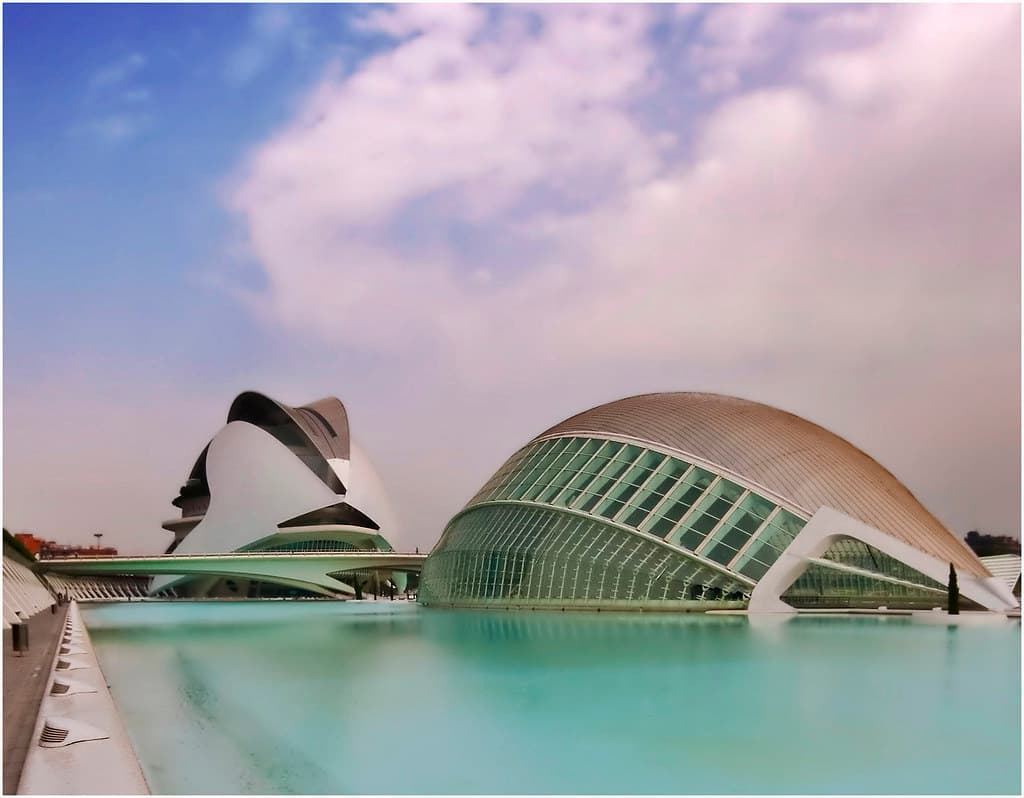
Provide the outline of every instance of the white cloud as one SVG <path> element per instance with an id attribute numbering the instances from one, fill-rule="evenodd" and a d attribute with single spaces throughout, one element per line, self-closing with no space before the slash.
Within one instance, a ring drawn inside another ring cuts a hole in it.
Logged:
<path id="1" fill-rule="evenodd" d="M 348 79 L 329 79 L 311 95 L 298 121 L 254 153 L 231 196 L 232 206 L 246 217 L 253 249 L 274 285 L 268 309 L 285 320 L 296 314 L 328 335 L 378 336 L 380 315 L 411 330 L 436 326 L 434 310 L 419 301 L 425 289 L 442 295 L 456 308 L 467 281 L 442 234 L 413 259 L 404 258 L 386 228 L 402 226 L 415 202 L 438 231 L 452 221 L 484 226 L 515 210 L 529 191 L 540 190 L 573 205 L 586 204 L 650 177 L 659 166 L 659 145 L 630 116 L 625 105 L 643 86 L 652 57 L 642 40 L 648 19 L 644 9 L 579 7 L 547 11 L 541 33 L 524 35 L 521 12 L 510 13 L 479 45 L 469 44 L 484 19 L 478 11 L 469 13 L 477 27 L 455 12 L 428 14 L 420 6 L 403 6 L 375 17 L 389 31 L 421 30 L 419 35 L 374 58 Z M 322 316 L 311 308 L 307 294 L 340 277 L 345 285 Z M 368 292 L 379 301 L 366 303 Z"/>
<path id="2" fill-rule="evenodd" d="M 700 40 L 691 47 L 691 58 L 695 63 L 738 69 L 751 67 L 764 60 L 773 52 L 778 34 L 784 27 L 785 19 L 791 8 L 782 4 L 730 4 L 710 6 L 702 18 Z"/>
<path id="3" fill-rule="evenodd" d="M 149 123 L 149 117 L 143 114 L 123 113 L 117 113 L 98 117 L 88 124 L 88 129 L 100 140 L 106 143 L 115 144 L 124 142 L 134 138 L 144 131 Z"/>
<path id="4" fill-rule="evenodd" d="M 257 5 L 252 12 L 248 28 L 239 44 L 228 54 L 224 66 L 224 76 L 231 84 L 246 84 L 262 73 L 286 53 L 302 52 L 309 47 L 311 35 L 300 6 L 274 5 Z"/>
<path id="5" fill-rule="evenodd" d="M 91 77 L 89 81 L 90 88 L 94 90 L 105 89 L 122 84 L 137 74 L 147 64 L 147 59 L 142 53 L 134 52 L 97 70 Z"/>
<path id="6" fill-rule="evenodd" d="M 138 77 L 149 62 L 146 56 L 138 52 L 134 52 L 99 69 L 90 78 L 84 100 L 86 119 L 75 124 L 71 129 L 72 133 L 84 132 L 106 145 L 123 143 L 135 138 L 146 129 L 152 120 L 151 113 L 140 111 L 152 100 L 150 88 L 138 85 Z"/>
<path id="7" fill-rule="evenodd" d="M 949 407 L 925 388 L 949 370 L 972 374 L 979 350 L 1005 360 L 1005 375 L 986 370 L 992 393 L 1017 392 L 1019 303 L 1019 10 L 1012 7 L 917 7 L 792 13 L 779 7 L 721 7 L 705 12 L 693 58 L 710 75 L 749 70 L 779 57 L 778 42 L 801 42 L 773 85 L 748 90 L 732 79 L 706 88 L 733 91 L 729 99 L 692 118 L 692 146 L 685 160 L 667 161 L 657 132 L 638 111 L 638 101 L 680 103 L 674 86 L 654 83 L 655 46 L 647 33 L 653 17 L 645 7 L 504 8 L 495 20 L 476 7 L 401 6 L 371 13 L 361 25 L 399 39 L 348 76 L 328 75 L 310 94 L 299 117 L 250 154 L 229 193 L 269 287 L 255 298 L 267 321 L 350 348 L 391 353 L 423 380 L 418 390 L 450 392 L 452 379 L 465 390 L 487 392 L 512 384 L 525 395 L 560 385 L 582 402 L 616 397 L 645 384 L 691 389 L 717 385 L 830 421 L 803 390 L 819 375 L 862 398 L 875 373 L 909 364 L 865 413 L 882 422 L 896 390 L 929 408 L 937 425 Z M 884 455 L 892 437 L 857 442 Z M 984 423 L 1016 425 L 1003 411 Z M 466 232 L 493 246 L 465 247 Z M 837 420 L 856 421 L 852 408 Z M 923 438 L 916 445 L 938 455 Z"/>

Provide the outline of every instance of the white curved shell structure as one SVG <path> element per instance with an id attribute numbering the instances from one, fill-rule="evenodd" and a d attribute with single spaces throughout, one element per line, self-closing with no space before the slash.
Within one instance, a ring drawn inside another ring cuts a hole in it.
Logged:
<path id="1" fill-rule="evenodd" d="M 631 397 L 592 408 L 546 430 L 515 453 L 449 523 L 423 568 L 419 594 L 422 603 L 453 606 L 548 607 L 687 610 L 732 609 L 791 611 L 795 608 L 872 608 L 880 606 L 928 609 L 944 605 L 950 565 L 958 571 L 961 597 L 985 608 L 1005 611 L 1017 602 L 964 543 L 943 526 L 891 473 L 857 447 L 817 425 L 782 410 L 738 398 L 702 393 L 661 393 Z"/>
<path id="2" fill-rule="evenodd" d="M 181 555 L 238 552 L 314 552 L 356 550 L 393 550 L 389 538 L 395 533 L 394 518 L 383 484 L 364 453 L 351 440 L 346 409 L 337 398 L 327 398 L 296 409 L 254 392 L 244 392 L 232 402 L 227 425 L 205 446 L 174 504 L 182 509 L 182 517 L 164 522 L 164 527 L 176 535 L 167 552 Z M 263 584 L 258 589 L 244 580 L 230 580 L 207 577 L 158 577 L 153 583 L 154 592 L 169 588 L 192 595 L 273 595 Z M 339 582 L 339 592 L 351 592 L 349 585 Z"/>

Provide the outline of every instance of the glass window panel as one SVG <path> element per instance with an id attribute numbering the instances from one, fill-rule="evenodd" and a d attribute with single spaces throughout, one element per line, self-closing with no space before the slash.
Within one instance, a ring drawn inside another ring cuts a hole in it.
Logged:
<path id="1" fill-rule="evenodd" d="M 550 465 L 538 476 L 536 484 L 521 495 L 522 500 L 536 500 L 559 475 L 576 453 L 578 448 L 578 439 L 571 439 L 569 445 L 562 450 L 552 461 Z"/>
<path id="2" fill-rule="evenodd" d="M 647 516 L 650 510 L 641 506 L 633 506 L 626 514 L 624 518 L 619 520 L 627 526 L 638 527 Z M 657 498 L 653 493 L 650 497 Z"/>
<path id="3" fill-rule="evenodd" d="M 613 459 L 608 465 L 602 474 L 589 485 L 581 500 L 576 503 L 575 508 L 587 512 L 591 510 L 615 481 L 629 466 L 627 462 Z"/>
<path id="4" fill-rule="evenodd" d="M 755 513 L 764 513 L 766 508 L 773 507 L 771 503 L 752 493 L 748 494 L 730 514 L 715 534 L 715 541 L 709 544 L 703 553 L 711 558 L 721 562 L 720 557 L 726 556 L 720 552 L 712 556 L 712 551 L 720 541 L 731 548 L 735 552 L 739 550 L 764 522 L 762 516 Z"/>
<path id="5" fill-rule="evenodd" d="M 503 492 L 503 498 L 517 499 L 531 486 L 535 483 L 536 479 L 543 470 L 544 464 L 547 457 L 552 456 L 551 451 L 554 441 L 545 441 L 538 445 L 536 452 L 518 473 L 516 473 Z"/>
<path id="6" fill-rule="evenodd" d="M 692 467 L 683 480 L 683 484 L 694 485 L 703 488 L 707 488 L 715 478 L 715 474 L 698 467 Z"/>
<path id="7" fill-rule="evenodd" d="M 742 573 L 747 573 L 746 568 L 749 561 L 755 559 L 768 566 L 775 562 L 806 522 L 786 510 L 780 510 L 768 523 L 764 525 L 751 545 L 737 563 L 737 569 Z"/>
<path id="8" fill-rule="evenodd" d="M 553 503 L 565 507 L 570 506 L 590 484 L 607 463 L 607 459 L 602 459 L 602 455 L 620 449 L 622 445 L 616 442 L 606 441 L 601 447 L 580 473 L 571 479 L 566 490 L 555 498 Z"/>
<path id="9" fill-rule="evenodd" d="M 651 472 L 644 469 L 639 466 L 635 465 L 626 473 L 622 480 L 614 489 L 612 494 L 615 499 L 624 502 L 628 501 L 635 493 L 638 489 L 650 476 Z"/>
<path id="10" fill-rule="evenodd" d="M 599 457 L 613 458 L 621 451 L 624 446 L 621 442 L 613 441 L 605 441 L 604 445 L 598 453 Z"/>
<path id="11" fill-rule="evenodd" d="M 658 471 L 667 476 L 677 479 L 683 476 L 690 468 L 690 464 L 674 458 L 668 458 Z"/>
<path id="12" fill-rule="evenodd" d="M 647 450 L 637 463 L 648 470 L 656 470 L 667 457 L 667 456 L 661 453 L 649 450 Z"/>
<path id="13" fill-rule="evenodd" d="M 523 474 L 517 482 L 511 485 L 506 497 L 513 500 L 518 500 L 536 484 L 537 479 L 542 472 L 539 470 L 532 470 Z"/>
<path id="14" fill-rule="evenodd" d="M 536 501 L 545 502 L 550 502 L 557 494 L 563 490 L 575 473 L 569 466 L 557 474 L 550 480 L 549 485 L 541 490 L 536 497 Z"/>
<path id="15" fill-rule="evenodd" d="M 584 467 L 587 462 L 591 459 L 599 446 L 599 442 L 592 440 L 587 440 L 576 448 L 571 459 L 566 465 L 566 469 L 570 471 L 574 474 Z"/>
<path id="16" fill-rule="evenodd" d="M 518 500 L 531 496 L 538 487 L 546 483 L 545 475 L 555 473 L 548 470 L 571 441 L 573 439 L 558 439 L 543 443 L 550 444 L 536 463 L 529 471 L 525 471 L 518 485 L 509 491 L 508 498 Z"/>
<path id="17" fill-rule="evenodd" d="M 627 444 L 619 454 L 618 459 L 624 460 L 631 463 L 637 459 L 644 451 L 641 447 L 631 444 Z"/>
<path id="18" fill-rule="evenodd" d="M 606 518 L 611 519 L 621 510 L 624 505 L 622 501 L 616 501 L 612 499 L 607 499 L 598 507 L 598 514 Z"/>
<path id="19" fill-rule="evenodd" d="M 653 472 L 636 462 L 624 476 L 622 481 L 637 487 L 641 486 L 651 478 Z"/>
<path id="20" fill-rule="evenodd" d="M 738 568 L 739 572 L 753 579 L 758 580 L 765 574 L 770 566 L 753 559 L 749 559 L 744 566 Z"/>
<path id="21" fill-rule="evenodd" d="M 785 510 L 780 510 L 776 517 L 772 520 L 772 524 L 790 536 L 790 540 L 796 536 L 806 523 L 805 521 Z"/>
<path id="22" fill-rule="evenodd" d="M 662 537 L 666 536 L 697 500 L 714 478 L 714 474 L 694 466 L 685 477 L 665 499 L 658 512 L 650 517 L 640 528 Z"/>
<path id="23" fill-rule="evenodd" d="M 673 530 L 677 522 L 667 517 L 659 517 L 650 524 L 650 518 L 644 525 L 648 527 L 647 531 L 656 536 L 664 538 Z"/>
<path id="24" fill-rule="evenodd" d="M 720 541 L 707 550 L 702 553 L 702 556 L 724 565 L 728 564 L 736 555 L 737 549 L 727 545 L 724 541 Z"/>
<path id="25" fill-rule="evenodd" d="M 718 523 L 718 519 L 706 513 L 705 513 L 688 526 L 679 538 L 679 545 L 692 551 L 699 545 L 714 526 Z M 721 502 L 725 500 L 717 499 L 716 502 Z"/>
<path id="26" fill-rule="evenodd" d="M 581 499 L 576 504 L 575 509 L 585 512 L 591 511 L 601 499 L 602 493 L 588 493 L 583 493 Z M 612 481 L 605 478 L 600 478 L 604 482 L 596 487 L 600 490 L 606 487 Z"/>
<path id="27" fill-rule="evenodd" d="M 739 505 L 744 511 L 753 515 L 762 520 L 766 520 L 776 506 L 770 501 L 754 493 L 750 492 Z"/>
<path id="28" fill-rule="evenodd" d="M 659 497 L 664 497 L 678 481 L 678 476 L 665 473 L 663 468 L 652 480 L 648 485 L 647 489 Z"/>
<path id="29" fill-rule="evenodd" d="M 694 550 L 721 520 L 743 492 L 743 488 L 725 479 L 721 479 L 707 491 L 706 495 L 696 504 L 684 523 L 685 527 L 679 538 L 679 544 L 688 549 Z"/>
<path id="30" fill-rule="evenodd" d="M 705 495 L 705 489 L 700 485 L 686 485 L 685 483 L 676 490 L 663 507 L 662 514 L 671 521 L 676 522 L 683 518 L 693 505 L 699 500 L 710 505 L 717 499 L 712 495 Z"/>

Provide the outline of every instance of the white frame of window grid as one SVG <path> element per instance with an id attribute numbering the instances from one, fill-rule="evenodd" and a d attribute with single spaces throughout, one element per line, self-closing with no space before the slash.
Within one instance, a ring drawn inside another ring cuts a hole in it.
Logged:
<path id="1" fill-rule="evenodd" d="M 675 585 L 673 600 L 708 601 L 746 600 L 751 581 L 694 558 L 690 553 L 665 544 L 664 540 L 581 513 L 530 502 L 499 501 L 477 505 L 455 518 L 448 530 L 455 530 L 464 516 L 484 511 L 483 526 L 457 530 L 469 538 L 460 542 L 471 547 L 437 552 L 439 573 L 430 577 L 425 573 L 420 593 L 430 590 L 426 585 L 427 578 L 437 580 L 432 592 L 438 593 L 440 602 L 462 599 L 465 603 L 499 603 L 560 600 L 567 602 L 666 601 Z M 512 543 L 520 544 L 541 525 L 548 539 L 532 555 L 530 570 L 519 575 L 521 586 L 525 577 L 525 589 L 514 594 L 507 578 L 509 564 L 523 555 Z M 656 568 L 649 571 L 642 599 L 636 595 L 635 584 L 643 566 L 660 548 L 664 553 Z M 602 545 L 592 557 L 571 556 L 585 542 L 584 555 L 603 539 Z M 496 553 L 502 560 L 502 571 L 489 574 L 488 567 Z M 660 598 L 650 596 L 656 580 L 665 579 Z M 581 567 L 587 567 L 584 595 L 579 594 Z M 646 546 L 648 553 L 630 567 L 629 562 Z M 699 578 L 701 595 L 688 595 Z M 594 527 L 605 528 L 611 535 L 594 534 Z M 610 593 L 604 589 L 609 578 L 615 581 Z M 630 552 L 621 559 L 616 555 L 630 545 Z M 621 589 L 623 577 L 630 580 L 628 589 Z M 594 587 L 595 570 L 600 570 L 599 584 Z M 711 590 L 718 590 L 718 598 L 707 598 Z M 507 586 L 510 592 L 506 595 L 496 594 Z M 682 579 L 676 577 L 685 568 L 687 573 Z"/>
<path id="2" fill-rule="evenodd" d="M 775 556 L 767 563 L 759 557 L 744 557 L 752 546 L 784 529 L 772 523 L 782 509 L 806 524 L 806 512 L 783 500 L 777 500 L 772 492 L 755 487 L 724 469 L 681 459 L 680 455 L 667 447 L 647 448 L 643 442 L 621 436 L 572 435 L 566 434 L 536 440 L 516 453 L 485 486 L 464 510 L 496 501 L 522 502 L 579 512 L 621 528 L 661 538 L 642 527 L 655 525 L 669 508 L 678 505 L 680 499 L 694 488 L 700 488 L 690 504 L 661 539 L 680 550 L 696 555 L 701 562 L 712 563 L 746 580 L 753 578 L 739 572 L 752 558 L 767 569 L 782 551 L 774 546 L 767 547 Z M 658 485 L 665 491 L 635 527 L 620 521 L 642 507 L 632 502 L 670 465 L 686 467 L 673 483 Z M 719 533 L 728 534 L 743 518 L 746 513 L 759 518 L 760 522 L 736 550 L 722 542 Z M 691 550 L 680 543 L 680 536 L 691 531 L 691 525 L 706 515 L 716 521 Z M 774 506 L 765 517 L 739 506 L 751 495 Z M 702 556 L 721 544 L 733 553 L 722 563 Z M 739 493 L 731 500 L 715 493 L 723 483 L 737 486 Z M 718 499 L 729 502 L 719 518 L 709 512 Z M 712 479 L 701 488 L 699 482 L 687 482 L 698 470 Z M 622 503 L 610 517 L 600 514 L 611 502 Z M 649 472 L 640 484 L 633 481 L 637 467 Z M 652 453 L 661 457 L 646 467 L 640 463 Z M 635 488 L 621 501 L 619 488 L 625 485 Z M 627 458 L 620 458 L 626 447 L 636 448 Z M 572 492 L 568 505 L 557 502 Z M 553 488 L 558 488 L 545 500 L 539 500 Z M 600 483 L 600 492 L 593 492 L 594 483 Z M 765 547 L 758 544 L 757 553 L 764 554 Z M 586 457 L 588 444 L 594 448 Z M 595 470 L 594 461 L 602 460 Z"/>

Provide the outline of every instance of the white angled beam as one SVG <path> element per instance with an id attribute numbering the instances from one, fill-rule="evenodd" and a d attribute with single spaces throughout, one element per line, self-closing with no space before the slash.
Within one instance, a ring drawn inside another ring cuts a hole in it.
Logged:
<path id="1" fill-rule="evenodd" d="M 942 584 L 946 584 L 949 572 L 949 564 L 917 549 L 885 533 L 832 508 L 821 507 L 759 581 L 752 592 L 748 608 L 751 613 L 797 611 L 781 599 L 782 595 L 808 567 L 813 559 L 821 557 L 836 539 L 849 538 L 859 540 L 900 561 Z M 962 595 L 991 610 L 1003 611 L 1017 607 L 1019 603 L 1006 586 L 994 577 L 983 579 L 967 574 L 958 574 L 959 591 Z"/>

